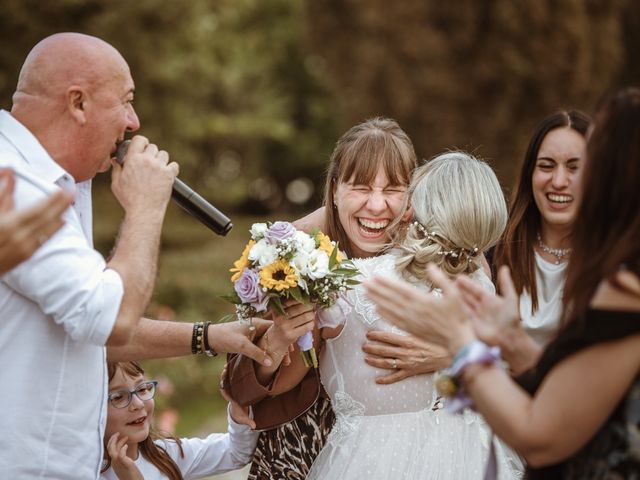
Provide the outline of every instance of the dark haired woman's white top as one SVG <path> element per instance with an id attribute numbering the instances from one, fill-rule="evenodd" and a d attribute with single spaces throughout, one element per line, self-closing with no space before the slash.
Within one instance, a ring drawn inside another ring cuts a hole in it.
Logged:
<path id="1" fill-rule="evenodd" d="M 526 332 L 540 345 L 544 347 L 552 340 L 556 333 L 562 314 L 562 297 L 566 276 L 567 262 L 557 264 L 549 262 L 536 252 L 535 257 L 535 270 L 538 300 L 538 309 L 532 314 L 532 302 L 531 295 L 525 291 L 520 297 L 520 315 Z"/>

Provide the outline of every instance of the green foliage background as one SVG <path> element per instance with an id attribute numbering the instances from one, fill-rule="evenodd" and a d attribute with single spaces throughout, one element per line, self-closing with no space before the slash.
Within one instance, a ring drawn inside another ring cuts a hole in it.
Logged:
<path id="1" fill-rule="evenodd" d="M 166 149 L 181 163 L 181 176 L 233 217 L 236 227 L 227 238 L 216 237 L 172 206 L 163 232 L 163 250 L 157 288 L 149 313 L 185 320 L 216 319 L 230 310 L 216 297 L 229 289 L 227 270 L 243 248 L 249 223 L 267 218 L 293 219 L 302 211 L 318 207 L 326 162 L 339 135 L 353 124 L 376 114 L 396 118 L 412 137 L 419 155 L 426 159 L 449 147 L 467 148 L 492 162 L 508 191 L 533 126 L 543 116 L 560 108 L 575 107 L 590 111 L 602 92 L 618 85 L 639 84 L 640 4 L 631 0 L 405 0 L 394 2 L 383 0 L 135 0 L 0 0 L 0 105 L 9 109 L 21 62 L 33 45 L 44 36 L 61 31 L 78 31 L 99 36 L 116 46 L 128 61 L 136 84 L 136 107 L 143 126 L 141 132 Z M 174 393 L 161 400 L 161 406 L 178 408 L 182 413 L 178 433 L 192 433 L 223 407 L 216 391 L 221 360 L 191 359 L 148 363 L 154 373 L 166 372 L 175 385 Z M 96 180 L 96 246 L 105 254 L 111 249 L 122 213 L 108 191 L 108 175 Z M 314 189 L 312 197 L 300 204 L 289 203 L 284 193 L 289 181 L 304 177 Z"/>

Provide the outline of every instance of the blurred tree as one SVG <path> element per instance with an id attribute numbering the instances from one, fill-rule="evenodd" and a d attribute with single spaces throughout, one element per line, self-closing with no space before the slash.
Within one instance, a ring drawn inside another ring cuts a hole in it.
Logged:
<path id="1" fill-rule="evenodd" d="M 316 77 L 302 45 L 302 1 L 278 0 L 263 2 L 256 0 L 194 0 L 188 1 L 142 0 L 135 2 L 120 0 L 60 0 L 56 2 L 41 2 L 37 0 L 1 0 L 0 34 L 5 45 L 13 45 L 0 51 L 0 97 L 5 108 L 9 106 L 19 67 L 30 48 L 44 36 L 60 31 L 78 31 L 99 36 L 118 48 L 130 65 L 136 85 L 136 107 L 143 126 L 141 131 L 173 154 L 181 163 L 183 177 L 207 192 L 221 205 L 237 203 L 253 192 L 265 200 L 281 198 L 278 192 L 291 180 L 301 175 L 320 176 L 336 134 L 331 98 Z M 263 192 L 250 191 L 265 184 L 272 186 L 273 194 L 267 199 Z"/>
<path id="2" fill-rule="evenodd" d="M 590 110 L 598 96 L 608 87 L 640 80 L 640 68 L 634 57 L 640 46 L 640 3 L 629 0 L 460 0 L 451 3 L 434 0 L 404 0 L 398 3 L 381 0 L 216 0 L 140 0 L 132 3 L 125 0 L 0 0 L 0 37 L 5 48 L 0 50 L 0 103 L 8 108 L 22 59 L 37 40 L 57 31 L 74 30 L 97 35 L 116 45 L 129 62 L 137 85 L 136 107 L 143 123 L 142 132 L 171 152 L 181 162 L 183 176 L 223 207 L 243 202 L 255 212 L 282 206 L 282 188 L 299 175 L 311 178 L 317 187 L 336 137 L 351 125 L 375 114 L 396 117 L 414 140 L 419 154 L 425 158 L 451 147 L 470 148 L 493 162 L 506 185 L 511 182 L 531 130 L 539 118 L 563 106 Z"/>
<path id="3" fill-rule="evenodd" d="M 590 109 L 597 98 L 618 79 L 624 66 L 625 52 L 622 21 L 631 1 L 582 0 L 461 0 L 454 2 L 411 0 L 392 2 L 381 0 L 321 0 L 307 3 L 310 44 L 320 58 L 340 101 L 346 122 L 350 124 L 372 115 L 381 114 L 395 117 L 413 138 L 419 155 L 428 157 L 452 147 L 477 149 L 479 154 L 493 161 L 503 179 L 509 182 L 517 169 L 533 125 L 543 116 L 563 107 Z"/>

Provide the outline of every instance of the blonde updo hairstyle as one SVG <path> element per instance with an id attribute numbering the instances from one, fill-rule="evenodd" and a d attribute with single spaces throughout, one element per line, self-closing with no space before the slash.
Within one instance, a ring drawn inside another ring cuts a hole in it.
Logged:
<path id="1" fill-rule="evenodd" d="M 481 267 L 480 259 L 483 252 L 499 241 L 507 222 L 507 210 L 505 200 L 498 179 L 489 165 L 465 152 L 453 151 L 438 156 L 415 170 L 410 187 L 409 198 L 413 211 L 414 221 L 401 232 L 395 242 L 400 251 L 397 266 L 399 272 L 406 278 L 415 278 L 429 284 L 425 267 L 431 262 L 436 264 L 449 276 L 472 273 Z"/>

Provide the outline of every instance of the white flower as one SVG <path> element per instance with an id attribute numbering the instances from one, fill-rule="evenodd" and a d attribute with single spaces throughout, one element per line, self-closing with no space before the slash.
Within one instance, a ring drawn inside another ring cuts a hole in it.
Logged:
<path id="1" fill-rule="evenodd" d="M 298 285 L 301 289 L 307 293 L 309 293 L 309 288 L 307 283 L 306 280 L 300 277 L 298 279 Z"/>
<path id="2" fill-rule="evenodd" d="M 294 238 L 299 247 L 297 248 L 311 254 L 316 248 L 315 244 L 315 240 L 309 235 L 302 231 L 297 230 L 295 234 Z"/>
<path id="3" fill-rule="evenodd" d="M 297 272 L 299 277 L 303 277 L 308 275 L 310 258 L 310 254 L 303 250 L 298 250 L 294 256 L 291 260 L 290 263 Z"/>
<path id="4" fill-rule="evenodd" d="M 319 250 L 315 250 L 310 253 L 307 265 L 308 270 L 306 275 L 310 278 L 316 280 L 314 279 L 324 278 L 329 272 L 329 257 L 325 251 Z"/>
<path id="5" fill-rule="evenodd" d="M 266 223 L 254 223 L 251 228 L 250 231 L 252 239 L 256 240 L 256 241 L 261 239 L 264 237 L 264 233 L 266 232 L 268 228 Z"/>
<path id="6" fill-rule="evenodd" d="M 278 253 L 276 247 L 266 242 L 268 241 L 261 239 L 252 247 L 249 253 L 248 258 L 251 262 L 258 264 L 260 268 L 264 267 L 274 262 L 278 259 Z"/>

